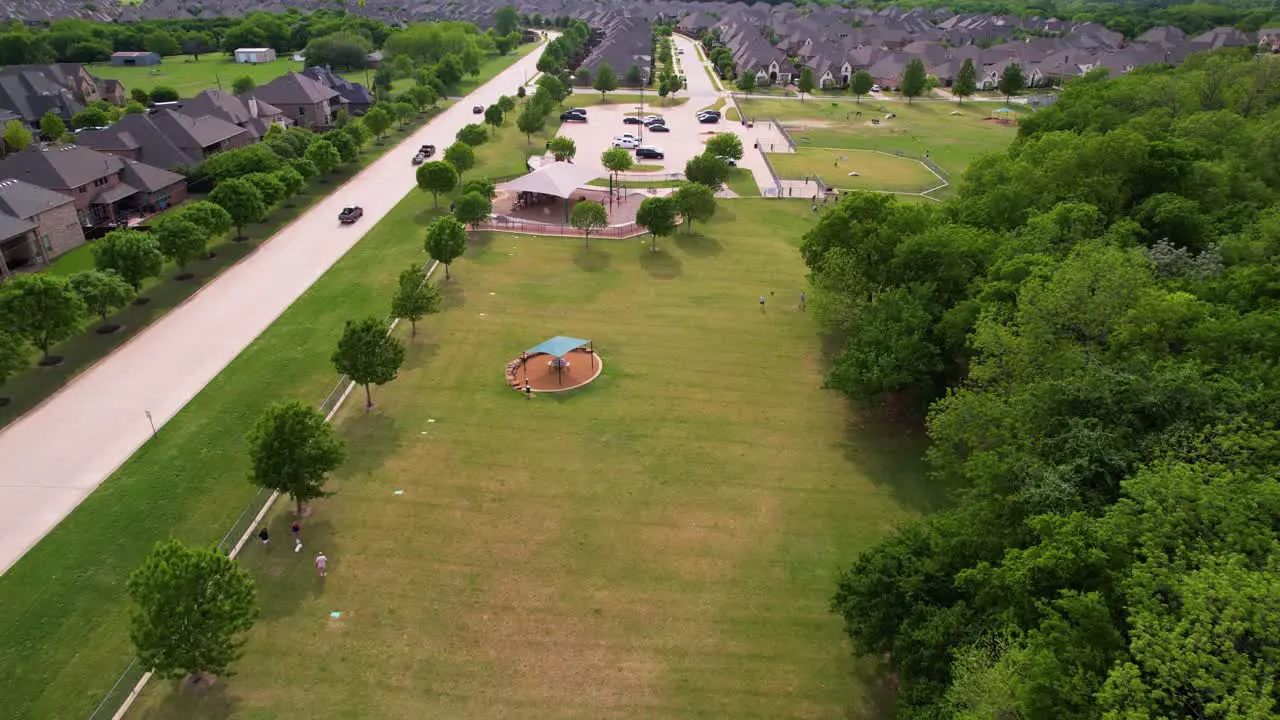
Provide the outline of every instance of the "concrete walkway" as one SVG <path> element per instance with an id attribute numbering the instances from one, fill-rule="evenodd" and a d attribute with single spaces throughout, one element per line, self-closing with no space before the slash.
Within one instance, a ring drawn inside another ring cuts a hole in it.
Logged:
<path id="1" fill-rule="evenodd" d="M 8 569 L 152 436 L 147 412 L 159 428 L 174 415 L 408 193 L 416 190 L 415 167 L 410 162 L 412 149 L 429 142 L 443 148 L 453 142 L 459 129 L 474 120 L 470 107 L 491 104 L 504 94 L 513 94 L 527 75 L 534 75 L 540 47 L 437 117 L 270 239 L 267 243 L 41 405 L 0 433 L 0 574 Z M 336 216 L 344 205 L 362 205 L 364 218 L 354 225 L 340 226 Z"/>

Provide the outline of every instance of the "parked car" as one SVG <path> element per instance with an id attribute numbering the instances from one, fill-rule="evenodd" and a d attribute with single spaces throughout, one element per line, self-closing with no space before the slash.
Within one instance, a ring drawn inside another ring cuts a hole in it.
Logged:
<path id="1" fill-rule="evenodd" d="M 632 116 L 627 116 L 623 118 L 623 123 L 627 125 L 640 125 L 644 123 L 640 118 Z"/>
<path id="2" fill-rule="evenodd" d="M 660 123 L 658 124 L 650 125 L 648 128 L 651 132 L 664 133 L 670 132 L 669 128 L 664 124 Z"/>
<path id="3" fill-rule="evenodd" d="M 719 156 L 718 159 L 724 162 L 731 167 L 737 167 L 737 160 L 731 157 L 725 156 Z"/>
<path id="4" fill-rule="evenodd" d="M 878 84 L 871 86 L 870 91 L 876 93 L 881 92 L 881 88 Z"/>
<path id="5" fill-rule="evenodd" d="M 473 114 L 484 114 L 484 107 L 480 105 L 475 105 L 472 109 Z"/>
<path id="6" fill-rule="evenodd" d="M 564 112 L 578 114 L 583 116 L 587 116 L 587 110 L 583 108 L 572 108 Z"/>
<path id="7" fill-rule="evenodd" d="M 705 114 L 698 115 L 698 122 L 705 124 L 711 124 L 718 123 L 721 118 L 717 115 Z"/>
<path id="8" fill-rule="evenodd" d="M 647 126 L 651 125 L 655 123 L 662 123 L 664 119 L 663 117 L 654 115 L 649 115 L 642 118 L 642 123 Z"/>
<path id="9" fill-rule="evenodd" d="M 698 115 L 713 115 L 718 118 L 722 116 L 721 110 L 715 109 L 706 109 L 698 112 Z"/>
<path id="10" fill-rule="evenodd" d="M 613 147 L 628 149 L 635 149 L 639 147 L 640 143 L 639 139 L 632 136 L 620 136 L 613 139 Z"/>
<path id="11" fill-rule="evenodd" d="M 565 112 L 560 115 L 560 120 L 563 122 L 576 122 L 587 123 L 587 117 L 581 114 L 570 112 Z"/>
<path id="12" fill-rule="evenodd" d="M 650 159 L 664 159 L 665 155 L 664 151 L 660 148 L 655 146 L 646 145 L 636 148 L 635 155 L 637 158 Z"/>
<path id="13" fill-rule="evenodd" d="M 362 217 L 363 213 L 363 210 L 360 206 L 344 207 L 339 216 L 340 223 L 345 224 L 352 224 Z"/>

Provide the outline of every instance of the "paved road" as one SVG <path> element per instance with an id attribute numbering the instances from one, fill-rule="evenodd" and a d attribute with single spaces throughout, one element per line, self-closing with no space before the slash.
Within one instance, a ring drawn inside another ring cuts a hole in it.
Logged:
<path id="1" fill-rule="evenodd" d="M 148 410 L 157 427 L 163 425 L 406 195 L 415 185 L 415 169 L 410 162 L 411 148 L 430 142 L 442 149 L 453 141 L 459 128 L 474 120 L 471 105 L 487 105 L 514 91 L 534 69 L 541 52 L 539 48 L 444 112 L 280 232 L 258 250 L 50 399 L 0 433 L 0 574 L 9 568 L 150 437 Z M 365 217 L 356 225 L 340 226 L 336 218 L 342 206 L 361 204 Z"/>

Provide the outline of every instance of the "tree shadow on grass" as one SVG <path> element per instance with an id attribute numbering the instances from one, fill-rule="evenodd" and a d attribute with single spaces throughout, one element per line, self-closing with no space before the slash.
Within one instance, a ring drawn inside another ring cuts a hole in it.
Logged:
<path id="1" fill-rule="evenodd" d="M 441 299 L 440 307 L 442 311 L 455 310 L 464 307 L 466 303 L 466 286 L 457 275 L 452 275 L 447 282 L 443 277 L 443 268 L 436 272 L 441 273 L 439 284 Z"/>
<path id="2" fill-rule="evenodd" d="M 579 247 L 574 257 L 574 263 L 580 269 L 587 272 L 599 272 L 605 270 L 610 266 L 611 260 L 611 255 L 596 247 Z"/>
<path id="3" fill-rule="evenodd" d="M 350 402 L 358 403 L 354 412 L 346 414 L 337 431 L 346 442 L 347 458 L 342 467 L 344 476 L 349 477 L 378 470 L 386 458 L 395 452 L 406 430 L 394 417 L 379 410 L 377 405 L 381 394 L 389 395 L 396 390 L 387 386 L 373 388 L 374 408 L 366 412 L 364 408 L 365 396 L 363 387 L 354 388 Z"/>
<path id="4" fill-rule="evenodd" d="M 942 485 L 930 473 L 924 455 L 928 442 L 922 426 L 907 421 L 893 422 L 877 409 L 854 409 L 847 425 L 843 447 L 845 457 L 877 485 L 888 489 L 899 504 L 915 512 L 926 513 L 937 511 L 949 505 L 951 488 Z"/>
<path id="5" fill-rule="evenodd" d="M 712 257 L 723 253 L 723 245 L 715 238 L 703 235 L 698 232 L 677 233 L 676 244 L 681 250 L 694 257 Z"/>
<path id="6" fill-rule="evenodd" d="M 641 251 L 639 258 L 640 266 L 654 279 L 669 280 L 679 277 L 683 271 L 682 264 L 679 258 L 660 248 L 655 253 L 646 245 Z"/>
<path id="7" fill-rule="evenodd" d="M 426 334 L 423 328 L 419 328 L 417 336 L 412 338 L 406 335 L 400 339 L 406 348 L 405 360 L 401 368 L 401 374 L 423 368 L 436 354 L 440 347 L 439 343 Z"/>
<path id="8" fill-rule="evenodd" d="M 871 657 L 862 657 L 854 659 L 854 665 L 850 673 L 851 684 L 860 690 L 857 697 L 852 698 L 846 716 L 851 720 L 871 720 L 875 718 L 889 718 L 894 717 L 897 705 L 896 680 L 886 665 Z"/>
<path id="9" fill-rule="evenodd" d="M 151 720 L 157 720 L 167 718 L 184 718 L 192 720 L 218 720 L 235 716 L 239 709 L 240 701 L 228 690 L 235 681 L 235 677 L 225 678 L 219 677 L 213 686 L 197 690 L 187 689 L 191 682 L 185 678 L 174 680 L 161 680 L 156 682 L 165 684 L 165 700 L 158 705 L 145 710 L 135 708 L 129 716 Z"/>

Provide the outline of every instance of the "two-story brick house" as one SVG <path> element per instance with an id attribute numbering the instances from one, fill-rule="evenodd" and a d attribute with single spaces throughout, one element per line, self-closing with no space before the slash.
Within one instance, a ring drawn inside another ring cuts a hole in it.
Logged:
<path id="1" fill-rule="evenodd" d="M 0 277 L 7 277 L 15 270 L 36 268 L 46 265 L 54 258 L 84 243 L 85 237 L 72 198 L 22 181 L 9 178 L 0 180 Z"/>
<path id="2" fill-rule="evenodd" d="M 311 78 L 296 72 L 290 72 L 245 94 L 244 98 L 252 98 L 265 102 L 281 111 L 284 116 L 300 126 L 315 129 L 327 128 L 332 125 L 338 111 L 345 102 L 337 91 L 322 84 Z"/>
<path id="3" fill-rule="evenodd" d="M 108 226 L 125 222 L 130 218 L 152 214 L 184 200 L 187 194 L 185 177 L 175 173 L 140 162 L 99 152 L 78 145 L 65 145 L 57 147 L 31 147 L 0 160 L 0 178 L 12 178 L 67 195 L 71 197 L 81 224 L 86 227 Z"/>
<path id="4" fill-rule="evenodd" d="M 98 130 L 83 131 L 76 136 L 76 144 L 114 155 L 139 161 L 161 168 L 193 167 L 213 153 L 245 146 L 256 141 L 256 137 L 247 130 L 220 118 L 208 115 L 193 117 L 168 109 L 159 109 L 143 114 L 127 114 L 109 127 Z"/>

